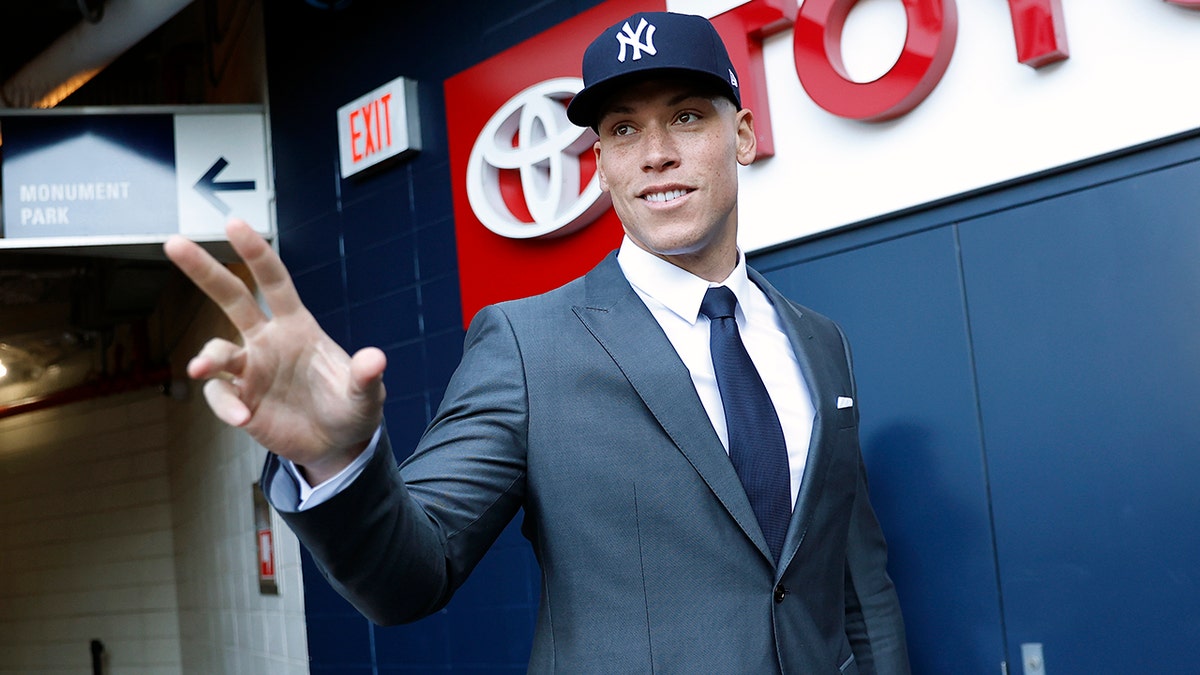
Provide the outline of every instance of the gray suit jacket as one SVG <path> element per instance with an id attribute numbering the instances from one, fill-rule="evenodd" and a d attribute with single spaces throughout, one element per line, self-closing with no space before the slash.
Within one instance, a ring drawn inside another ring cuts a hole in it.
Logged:
<path id="1" fill-rule="evenodd" d="M 467 332 L 464 356 L 437 414 L 412 457 L 396 469 L 385 437 L 362 476 L 331 500 L 301 513 L 279 509 L 337 590 L 379 624 L 412 621 L 442 608 L 518 510 L 542 571 L 541 601 L 530 661 L 531 672 L 906 673 L 908 666 L 902 619 L 892 583 L 885 571 L 886 546 L 868 497 L 857 432 L 857 407 L 838 407 L 838 397 L 855 397 L 847 342 L 833 322 L 786 300 L 755 271 L 750 273 L 781 313 L 817 409 L 809 457 L 780 564 L 776 566 L 734 470 L 683 364 L 611 255 L 589 274 L 553 292 L 481 309 Z M 264 472 L 264 490 L 271 496 L 289 479 L 272 456 Z"/>

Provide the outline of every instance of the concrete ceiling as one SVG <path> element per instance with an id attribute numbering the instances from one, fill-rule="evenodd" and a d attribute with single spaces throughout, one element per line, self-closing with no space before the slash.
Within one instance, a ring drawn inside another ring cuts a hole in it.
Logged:
<path id="1" fill-rule="evenodd" d="M 83 17 L 77 0 L 19 0 L 0 3 L 0 82 L 8 81 L 11 76 L 51 44 L 54 40 L 80 21 Z"/>
<path id="2" fill-rule="evenodd" d="M 216 103 L 263 103 L 259 86 L 228 86 L 226 80 L 259 70 L 230 61 L 245 51 L 230 46 L 236 42 L 261 44 L 261 8 L 256 0 L 6 0 L 0 3 L 0 109 L 91 106 L 194 105 Z M 188 283 L 160 257 L 110 252 L 0 249 L 0 417 L 130 386 L 144 386 L 162 376 L 168 355 L 200 301 Z"/>
<path id="3" fill-rule="evenodd" d="M 117 105 L 203 102 L 187 98 L 202 98 L 202 88 L 186 87 L 202 74 L 210 15 L 220 13 L 223 2 L 213 0 L 5 0 L 0 6 L 0 106 L 14 108 L 91 105 Z M 70 84 L 66 98 L 46 99 L 47 93 Z"/>

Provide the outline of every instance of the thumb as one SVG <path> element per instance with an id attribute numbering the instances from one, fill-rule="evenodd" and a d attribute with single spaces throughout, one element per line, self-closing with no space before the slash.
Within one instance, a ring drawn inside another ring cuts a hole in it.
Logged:
<path id="1" fill-rule="evenodd" d="M 386 355 L 379 349 L 375 347 L 367 347 L 358 351 L 353 355 L 350 365 L 352 396 L 383 402 L 384 390 L 382 379 L 387 363 Z"/>

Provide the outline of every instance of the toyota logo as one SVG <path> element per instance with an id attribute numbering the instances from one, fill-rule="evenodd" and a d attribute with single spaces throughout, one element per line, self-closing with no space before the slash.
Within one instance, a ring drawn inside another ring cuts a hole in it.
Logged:
<path id="1" fill-rule="evenodd" d="M 584 84 L 580 78 L 556 78 L 536 84 L 520 92 L 501 107 L 482 129 L 471 152 L 467 169 L 467 195 L 474 213 L 486 228 L 503 237 L 517 239 L 564 235 L 578 230 L 594 221 L 610 207 L 610 197 L 600 189 L 598 174 L 594 174 L 582 189 L 581 156 L 590 150 L 597 137 L 593 131 L 575 126 L 566 117 L 566 104 Z M 514 172 L 519 178 L 521 196 L 532 222 L 513 213 L 502 192 L 502 173 L 506 171 Z"/>

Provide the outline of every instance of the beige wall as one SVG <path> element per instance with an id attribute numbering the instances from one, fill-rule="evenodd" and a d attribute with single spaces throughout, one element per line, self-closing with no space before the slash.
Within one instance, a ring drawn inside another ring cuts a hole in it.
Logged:
<path id="1" fill-rule="evenodd" d="M 258 479 L 266 452 L 242 432 L 218 422 L 205 405 L 199 384 L 192 383 L 188 399 L 173 404 L 169 415 L 170 481 L 174 505 L 174 544 L 184 673 L 266 673 L 283 675 L 309 673 L 298 541 L 272 512 L 279 595 L 261 595 L 258 585 L 252 486 Z M 176 349 L 177 373 L 207 339 L 229 329 L 208 303 L 200 311 L 183 343 Z"/>
<path id="2" fill-rule="evenodd" d="M 90 639 L 100 639 L 107 648 L 111 673 L 180 673 L 180 643 L 166 449 L 166 398 L 153 391 L 89 401 L 0 420 L 0 673 L 90 673 Z"/>
<path id="3" fill-rule="evenodd" d="M 299 675 L 308 671 L 298 542 L 273 514 L 279 595 L 261 595 L 258 586 L 252 489 L 265 453 L 242 434 L 215 421 L 194 385 L 184 400 L 171 399 L 154 389 L 84 402 L 0 419 L 0 674 L 91 673 L 89 641 L 97 637 L 107 646 L 106 673 L 159 675 L 231 673 Z M 221 323 L 206 306 L 176 353 L 188 354 Z"/>

